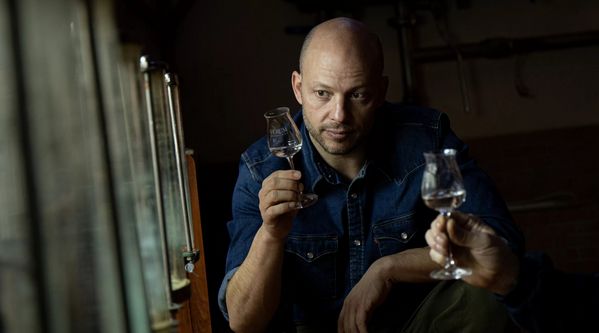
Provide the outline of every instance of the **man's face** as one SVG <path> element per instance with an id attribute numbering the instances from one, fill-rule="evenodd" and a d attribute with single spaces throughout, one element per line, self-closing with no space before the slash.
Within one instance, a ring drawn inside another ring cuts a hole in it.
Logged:
<path id="1" fill-rule="evenodd" d="M 379 73 L 372 73 L 370 62 L 364 60 L 357 56 L 342 56 L 338 53 L 318 49 L 310 52 L 303 62 L 301 74 L 294 72 L 292 78 L 292 83 L 297 100 L 303 107 L 304 122 L 314 143 L 321 154 L 342 155 L 348 154 L 365 142 L 367 136 L 372 126 L 376 110 L 383 102 L 387 83 Z"/>

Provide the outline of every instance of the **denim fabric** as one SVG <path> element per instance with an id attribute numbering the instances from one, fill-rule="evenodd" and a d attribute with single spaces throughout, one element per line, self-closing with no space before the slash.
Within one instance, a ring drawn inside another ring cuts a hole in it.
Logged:
<path id="1" fill-rule="evenodd" d="M 423 152 L 445 148 L 458 149 L 458 160 L 467 190 L 467 198 L 460 211 L 479 215 L 519 252 L 523 246 L 523 238 L 513 223 L 504 203 L 487 176 L 467 154 L 467 146 L 450 130 L 448 116 L 432 109 L 396 105 L 387 103 L 377 111 L 376 119 L 368 143 L 367 160 L 356 179 L 348 181 L 325 163 L 312 145 L 304 125 L 301 112 L 294 117 L 303 134 L 304 147 L 295 157 L 295 166 L 302 171 L 302 180 L 307 190 L 318 194 L 320 200 L 313 206 L 300 210 L 286 242 L 283 269 L 284 278 L 281 304 L 277 319 L 290 325 L 315 322 L 335 324 L 344 298 L 373 262 L 382 256 L 394 254 L 408 249 L 427 246 L 423 236 L 437 213 L 424 205 L 419 194 L 424 163 Z M 233 196 L 233 220 L 228 223 L 230 243 L 225 269 L 229 272 L 243 263 L 255 234 L 262 222 L 258 206 L 258 195 L 263 179 L 276 170 L 289 168 L 285 159 L 275 157 L 270 154 L 264 137 L 242 153 L 238 177 Z M 426 294 L 407 284 L 400 303 L 418 305 Z M 224 293 L 228 280 L 224 279 L 218 299 L 225 314 Z"/>

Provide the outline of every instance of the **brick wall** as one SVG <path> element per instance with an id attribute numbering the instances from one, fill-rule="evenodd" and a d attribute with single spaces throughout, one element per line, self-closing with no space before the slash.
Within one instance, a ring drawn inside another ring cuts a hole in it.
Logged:
<path id="1" fill-rule="evenodd" d="M 510 207 L 515 220 L 525 235 L 528 250 L 544 250 L 554 261 L 557 267 L 567 271 L 599 271 L 599 126 L 589 126 L 479 139 L 467 140 L 471 148 L 471 154 L 493 179 Z"/>

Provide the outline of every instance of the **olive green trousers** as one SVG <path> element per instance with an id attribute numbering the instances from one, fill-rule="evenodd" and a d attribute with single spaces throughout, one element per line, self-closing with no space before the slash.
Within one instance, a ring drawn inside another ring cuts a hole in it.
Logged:
<path id="1" fill-rule="evenodd" d="M 523 332 L 511 320 L 502 304 L 498 303 L 492 293 L 482 289 L 473 287 L 461 281 L 441 281 L 432 290 L 418 307 L 409 320 L 400 327 L 401 324 L 373 319 L 368 325 L 368 333 L 492 333 L 518 333 Z M 296 333 L 335 333 L 335 329 L 329 328 L 325 329 L 305 326 L 296 327 Z"/>
<path id="2" fill-rule="evenodd" d="M 503 305 L 496 300 L 493 294 L 483 289 L 473 287 L 461 281 L 443 281 L 436 286 L 421 304 L 412 317 L 401 330 L 395 332 L 408 333 L 424 332 L 437 333 L 463 332 L 507 333 L 522 332 L 512 321 Z"/>

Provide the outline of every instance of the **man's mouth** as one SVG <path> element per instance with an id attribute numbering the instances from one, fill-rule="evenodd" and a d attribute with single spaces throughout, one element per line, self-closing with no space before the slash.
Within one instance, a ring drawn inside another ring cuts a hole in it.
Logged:
<path id="1" fill-rule="evenodd" d="M 323 133 L 325 136 L 336 141 L 340 141 L 346 139 L 352 132 L 351 130 L 343 129 L 325 129 Z"/>

